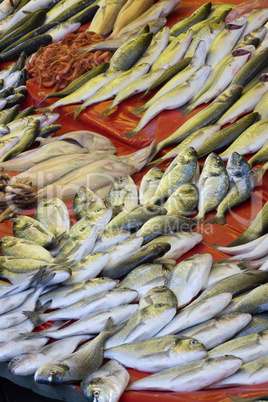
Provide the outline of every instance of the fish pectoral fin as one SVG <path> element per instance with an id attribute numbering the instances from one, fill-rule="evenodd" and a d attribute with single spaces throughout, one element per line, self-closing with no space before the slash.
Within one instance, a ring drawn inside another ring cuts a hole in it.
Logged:
<path id="1" fill-rule="evenodd" d="M 142 359 L 146 358 L 147 359 L 156 359 L 154 358 L 160 359 L 169 357 L 170 354 L 168 350 L 167 351 L 157 352 L 149 354 L 147 354 L 143 356 L 142 355 Z M 141 359 L 140 357 L 139 359 Z"/>

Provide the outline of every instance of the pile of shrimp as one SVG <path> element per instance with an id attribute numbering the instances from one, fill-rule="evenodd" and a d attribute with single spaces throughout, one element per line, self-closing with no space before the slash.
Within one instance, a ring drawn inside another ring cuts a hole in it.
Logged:
<path id="1" fill-rule="evenodd" d="M 52 88 L 56 91 L 63 89 L 79 76 L 93 68 L 105 62 L 109 62 L 113 52 L 98 50 L 81 55 L 80 49 L 104 40 L 103 37 L 93 32 L 79 32 L 71 33 L 65 36 L 63 40 L 41 48 L 33 55 L 26 65 L 28 76 L 29 79 L 41 88 Z"/>

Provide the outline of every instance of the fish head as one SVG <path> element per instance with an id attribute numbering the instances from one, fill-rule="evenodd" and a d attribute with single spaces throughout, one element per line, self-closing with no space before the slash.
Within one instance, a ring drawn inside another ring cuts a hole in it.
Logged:
<path id="1" fill-rule="evenodd" d="M 69 375 L 69 366 L 63 363 L 50 363 L 42 366 L 37 370 L 34 376 L 34 378 L 37 383 L 44 384 L 60 384 L 64 382 L 68 381 Z"/>
<path id="2" fill-rule="evenodd" d="M 187 200 L 188 201 L 194 201 L 198 200 L 198 190 L 195 184 L 191 183 L 184 183 L 176 189 L 173 196 L 177 198 L 181 199 L 185 202 L 186 198 Z"/>
<path id="3" fill-rule="evenodd" d="M 98 200 L 98 198 L 94 192 L 85 186 L 81 186 L 77 191 L 74 198 L 74 204 L 84 205 L 92 204 L 90 203 L 95 204 Z"/>
<path id="4" fill-rule="evenodd" d="M 183 149 L 177 157 L 177 160 L 179 164 L 189 164 L 196 163 L 197 161 L 197 154 L 196 150 L 192 147 L 188 147 L 188 148 Z"/>
<path id="5" fill-rule="evenodd" d="M 145 320 L 147 321 L 153 320 L 155 324 L 156 321 L 163 322 L 168 319 L 170 319 L 171 320 L 174 316 L 176 312 L 176 307 L 173 306 L 169 304 L 160 303 L 156 303 L 149 306 L 143 309 L 141 314 L 143 315 Z"/>
<path id="6" fill-rule="evenodd" d="M 1 250 L 4 250 L 14 246 L 20 243 L 21 241 L 21 239 L 15 237 L 9 236 L 5 236 L 1 238 L 0 243 Z"/>
<path id="7" fill-rule="evenodd" d="M 167 211 L 164 207 L 159 206 L 152 204 L 143 204 L 145 205 L 140 205 L 137 207 L 141 213 L 141 214 L 145 213 L 147 217 L 148 216 L 154 217 L 157 216 L 162 215 L 166 215 Z"/>
<path id="8" fill-rule="evenodd" d="M 18 216 L 14 221 L 13 227 L 13 231 L 16 227 L 16 230 L 21 230 L 19 231 L 25 230 L 32 226 L 33 226 L 34 220 L 31 218 L 30 217 L 21 215 L 22 216 Z"/>
<path id="9" fill-rule="evenodd" d="M 118 392 L 116 389 L 115 385 L 111 382 L 109 382 L 109 378 L 105 377 L 104 378 L 98 377 L 94 377 L 88 384 L 85 380 L 81 384 L 81 388 L 83 392 L 83 393 L 87 399 L 88 400 L 92 402 L 111 402 L 115 400 L 115 396 L 118 396 Z"/>
<path id="10" fill-rule="evenodd" d="M 27 353 L 27 354 L 14 357 L 9 363 L 8 366 L 9 371 L 14 375 L 27 375 L 28 371 L 33 369 L 35 367 L 37 370 L 38 366 L 38 358 L 36 354 L 32 353 Z"/>
<path id="11" fill-rule="evenodd" d="M 204 172 L 205 176 L 209 177 L 210 176 L 219 176 L 224 172 L 226 171 L 225 165 L 221 157 L 216 154 L 212 152 L 206 159 L 204 167 Z"/>
<path id="12" fill-rule="evenodd" d="M 185 364 L 186 362 L 191 361 L 193 356 L 197 359 L 201 359 L 207 356 L 207 351 L 203 343 L 196 339 L 184 336 L 180 336 L 175 340 L 173 348 L 174 347 L 175 352 L 180 358 L 184 358 L 185 355 Z"/>
<path id="13" fill-rule="evenodd" d="M 252 172 L 251 168 L 246 160 L 243 156 L 236 152 L 233 152 L 229 158 L 227 164 L 227 169 L 229 176 L 234 177 L 241 177 Z"/>
<path id="14" fill-rule="evenodd" d="M 232 84 L 234 85 L 231 85 L 223 92 L 216 98 L 217 103 L 229 103 L 230 105 L 236 101 L 240 96 L 242 92 L 243 88 L 242 86 L 237 84 Z"/>

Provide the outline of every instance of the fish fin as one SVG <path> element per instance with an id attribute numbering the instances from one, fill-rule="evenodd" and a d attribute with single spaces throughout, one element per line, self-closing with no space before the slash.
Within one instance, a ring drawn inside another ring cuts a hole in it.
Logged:
<path id="1" fill-rule="evenodd" d="M 254 174 L 254 179 L 255 179 L 257 183 L 261 181 L 266 171 L 263 169 L 261 168 L 257 170 Z"/>
<path id="2" fill-rule="evenodd" d="M 141 100 L 150 92 L 148 88 L 144 93 L 143 91 L 143 93 L 138 99 L 139 102 Z"/>
<path id="3" fill-rule="evenodd" d="M 127 133 L 121 135 L 121 137 L 124 137 L 129 139 L 133 137 L 138 134 L 139 131 L 136 131 L 135 129 Z"/>
<path id="4" fill-rule="evenodd" d="M 147 166 L 151 165 L 156 166 L 160 164 L 166 160 L 168 159 L 164 157 L 160 157 L 162 158 L 159 158 L 148 163 L 147 163 L 146 167 Z"/>
<path id="5" fill-rule="evenodd" d="M 43 304 L 44 305 L 39 304 L 38 308 L 37 306 L 38 312 L 39 314 L 43 314 L 46 310 L 48 310 L 52 302 L 52 300 L 48 300 L 48 301 Z"/>
<path id="6" fill-rule="evenodd" d="M 137 107 L 129 111 L 129 113 L 134 114 L 136 118 L 138 115 L 139 115 L 145 110 L 144 105 L 139 106 L 141 107 Z"/>
<path id="7" fill-rule="evenodd" d="M 195 104 L 189 104 L 188 106 L 182 107 L 179 109 L 182 114 L 183 117 L 186 116 L 192 112 L 195 108 Z"/>
<path id="8" fill-rule="evenodd" d="M 26 317 L 30 319 L 32 323 L 36 326 L 39 326 L 45 322 L 46 320 L 45 321 L 40 317 L 40 313 L 39 312 L 31 311 L 25 310 L 27 311 L 23 311 L 23 313 Z"/>
<path id="9" fill-rule="evenodd" d="M 98 113 L 97 117 L 101 117 L 105 118 L 109 116 L 110 114 L 114 113 L 116 109 L 112 108 L 114 107 L 109 106 L 108 108 L 103 111 L 99 114 Z"/>
<path id="10" fill-rule="evenodd" d="M 194 224 L 199 225 L 203 223 L 205 219 L 205 216 L 200 216 L 198 215 L 193 218 L 191 219 L 196 223 Z"/>
<path id="11" fill-rule="evenodd" d="M 222 225 L 225 225 L 226 224 L 226 220 L 225 216 L 218 216 L 216 215 L 215 217 L 211 219 L 206 222 L 205 221 L 205 225 L 210 224 L 214 224 L 214 223 Z"/>
<path id="12" fill-rule="evenodd" d="M 66 113 L 68 116 L 68 114 L 72 114 L 73 112 L 73 117 L 75 120 L 78 116 L 85 108 L 82 107 L 82 106 L 78 106 L 80 107 L 74 109 L 71 111 Z"/>
<path id="13" fill-rule="evenodd" d="M 52 112 L 53 110 L 52 106 L 53 105 L 42 108 L 38 109 L 38 112 Z M 39 103 L 40 104 L 45 98 Z"/>

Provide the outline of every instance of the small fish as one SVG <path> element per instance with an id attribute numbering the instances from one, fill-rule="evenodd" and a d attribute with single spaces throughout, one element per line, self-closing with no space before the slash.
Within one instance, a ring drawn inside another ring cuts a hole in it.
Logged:
<path id="1" fill-rule="evenodd" d="M 212 6 L 211 2 L 207 2 L 195 10 L 193 14 L 186 18 L 184 18 L 173 26 L 171 30 L 171 35 L 175 37 L 189 29 L 191 26 L 201 21 L 205 20 L 208 16 L 210 12 Z"/>
<path id="2" fill-rule="evenodd" d="M 257 333 L 261 331 L 264 331 L 268 329 L 267 319 L 268 315 L 265 311 L 264 313 L 256 314 L 252 316 L 252 319 L 249 324 L 236 334 L 233 338 L 234 339 L 248 335 L 253 333 Z"/>
<path id="3" fill-rule="evenodd" d="M 229 179 L 227 171 L 224 164 L 222 160 L 219 156 L 212 152 L 207 158 L 205 162 L 204 167 L 200 176 L 198 183 L 199 194 L 198 211 L 198 215 L 194 219 L 198 222 L 204 221 L 206 214 L 210 211 L 216 209 L 219 204 L 223 199 L 228 191 L 229 185 Z"/>
<path id="4" fill-rule="evenodd" d="M 185 329 L 209 320 L 214 317 L 219 313 L 230 303 L 232 296 L 230 293 L 223 293 L 211 297 L 192 306 L 191 304 L 178 312 L 178 313 L 159 333 L 154 336 L 158 337 L 162 337 L 168 335 L 174 334 L 181 331 Z"/>
<path id="5" fill-rule="evenodd" d="M 262 10 L 258 10 L 252 13 L 247 17 L 247 21 L 245 27 L 245 29 L 243 33 L 244 36 L 251 32 L 252 31 L 261 27 L 268 21 L 268 8 L 263 8 Z"/>
<path id="6" fill-rule="evenodd" d="M 149 203 L 156 190 L 163 175 L 164 171 L 161 169 L 154 167 L 147 172 L 147 173 L 143 175 L 140 185 L 139 190 L 139 203 L 145 205 Z"/>
<path id="7" fill-rule="evenodd" d="M 242 254 L 234 255 L 235 256 L 229 258 L 230 261 L 241 260 L 246 260 L 257 259 L 263 257 L 267 255 L 267 235 L 263 235 L 265 236 L 262 236 L 261 240 L 253 249 Z"/>
<path id="8" fill-rule="evenodd" d="M 130 209 L 138 204 L 138 193 L 137 188 L 132 178 L 128 175 L 124 175 L 115 180 L 115 181 L 111 187 L 105 201 L 106 207 L 111 209 L 116 216 L 120 212 L 125 209 Z"/>
<path id="9" fill-rule="evenodd" d="M 63 201 L 58 198 L 54 197 L 53 198 L 49 198 L 40 202 L 37 207 L 35 213 L 35 219 L 36 219 L 47 227 L 49 231 L 57 237 L 67 233 L 68 234 L 70 227 L 70 222 L 68 210 L 66 206 Z"/>
<path id="10" fill-rule="evenodd" d="M 159 286 L 151 289 L 144 295 L 140 298 L 139 305 L 139 309 L 142 309 L 151 305 L 160 303 L 161 304 L 167 304 L 171 305 L 175 307 L 177 306 L 177 299 L 173 291 L 165 286 Z"/>
<path id="11" fill-rule="evenodd" d="M 104 203 L 93 191 L 88 188 L 84 186 L 81 186 L 76 193 L 74 198 L 73 201 L 73 206 L 75 217 L 79 220 L 95 210 L 105 208 L 105 204 Z"/>
<path id="12" fill-rule="evenodd" d="M 47 227 L 40 222 L 32 218 L 27 216 L 21 215 L 16 218 L 13 224 L 13 230 L 14 236 L 28 240 L 33 241 L 38 244 L 44 247 L 50 246 L 55 240 L 55 236 L 47 229 Z"/>
<path id="13" fill-rule="evenodd" d="M 236 152 L 233 152 L 230 157 L 227 164 L 227 170 L 229 177 L 230 184 L 229 189 L 225 197 L 218 206 L 216 216 L 207 222 L 206 224 L 211 223 L 209 224 L 216 223 L 224 225 L 226 222 L 225 213 L 230 209 L 248 199 L 251 195 L 253 191 L 254 187 L 254 183 L 253 174 L 249 165 L 244 157 L 240 155 Z"/>
<path id="14" fill-rule="evenodd" d="M 235 77 L 232 82 L 232 84 L 236 84 L 244 86 L 249 83 L 251 79 L 255 78 L 256 74 L 257 74 L 263 70 L 267 66 L 268 48 L 264 48 L 263 50 L 256 54 L 243 66 Z"/>
<path id="15" fill-rule="evenodd" d="M 242 262 L 230 262 L 223 260 L 222 261 L 218 261 L 213 263 L 212 266 L 208 279 L 208 281 L 205 287 L 209 287 L 217 282 L 218 282 L 223 279 L 241 272 L 246 269 L 247 269 L 247 265 Z"/>
<path id="16" fill-rule="evenodd" d="M 98 236 L 96 242 L 92 251 L 92 253 L 101 252 L 103 252 L 115 245 L 116 245 L 129 238 L 131 234 L 129 231 L 122 229 L 118 228 L 120 229 L 103 230 Z"/>
<path id="17" fill-rule="evenodd" d="M 111 219 L 112 213 L 111 209 L 105 208 L 100 208 L 102 209 L 97 209 L 92 211 L 83 217 L 70 228 L 69 233 L 69 237 L 75 235 L 79 230 L 88 228 L 88 226 L 96 226 L 99 233 L 100 232 L 107 227 L 107 225 Z"/>
<path id="18" fill-rule="evenodd" d="M 164 327 L 174 316 L 176 312 L 176 307 L 170 305 L 164 304 L 155 304 L 140 310 L 131 317 L 130 318 L 122 329 L 114 335 L 106 342 L 105 349 L 120 345 L 127 343 L 131 343 L 141 341 L 152 337 Z"/>
<path id="19" fill-rule="evenodd" d="M 170 31 L 169 27 L 166 26 L 160 30 L 153 38 L 150 44 L 144 53 L 137 62 L 136 65 L 139 65 L 143 63 L 147 63 L 151 65 L 151 66 L 154 64 L 158 57 L 160 57 L 161 53 L 164 52 L 168 44 Z"/>
<path id="20" fill-rule="evenodd" d="M 56 384 L 69 383 L 75 381 L 81 380 L 101 367 L 103 360 L 104 345 L 106 341 L 117 329 L 114 325 L 113 318 L 109 317 L 101 333 L 95 338 L 70 356 L 60 362 L 51 362 L 40 367 L 36 372 L 34 376 L 35 381 L 40 384 Z"/>
<path id="21" fill-rule="evenodd" d="M 23 353 L 27 353 L 33 350 L 38 349 L 42 347 L 47 343 L 48 339 L 45 337 L 39 337 L 41 338 L 33 339 L 35 340 L 29 339 L 19 338 L 5 342 L 0 343 L 0 360 L 1 362 L 5 362 L 9 361 L 15 357 L 15 356 Z"/>
<path id="22" fill-rule="evenodd" d="M 49 251 L 48 251 L 43 247 L 32 241 L 27 240 L 10 236 L 3 236 L 0 241 L 0 250 L 3 256 L 11 256 L 23 258 L 26 258 L 30 256 L 35 259 L 50 262 L 52 262 L 53 259 Z"/>
<path id="23" fill-rule="evenodd" d="M 212 349 L 219 345 L 228 340 L 239 331 L 245 327 L 250 321 L 252 317 L 249 313 L 229 313 L 197 325 L 183 331 L 179 332 L 179 335 L 188 336 L 192 337 L 198 340 L 203 343 L 207 350 Z"/>
<path id="24" fill-rule="evenodd" d="M 89 31 L 93 31 L 99 35 L 107 36 L 112 30 L 118 14 L 127 1 L 125 0 L 107 0 L 99 4 L 99 8 L 94 17 L 90 25 Z"/>
<path id="25" fill-rule="evenodd" d="M 166 147 L 177 143 L 184 139 L 198 129 L 215 123 L 223 114 L 240 96 L 242 91 L 242 87 L 237 85 L 233 85 L 235 86 L 230 86 L 221 94 L 208 106 L 192 117 L 188 120 L 172 134 L 170 136 L 158 143 L 154 155 L 155 155 L 161 150 Z"/>
<path id="26" fill-rule="evenodd" d="M 99 369 L 85 378 L 80 385 L 83 393 L 88 400 L 92 400 L 96 398 L 100 402 L 104 402 L 109 400 L 111 402 L 117 402 L 120 398 L 124 391 L 129 381 L 130 376 L 128 372 L 125 367 L 115 360 L 111 360 Z"/>
<path id="27" fill-rule="evenodd" d="M 179 366 L 206 357 L 207 352 L 202 343 L 194 339 L 190 338 L 173 335 L 159 338 L 155 338 L 149 339 L 139 342 L 125 344 L 110 348 L 105 350 L 104 357 L 115 359 L 126 366 L 141 371 L 155 373 L 175 366 Z"/>
<path id="28" fill-rule="evenodd" d="M 178 309 L 188 304 L 200 291 L 202 289 L 208 278 L 212 263 L 212 258 L 210 254 L 197 254 L 180 263 L 173 268 L 170 273 L 167 277 L 166 282 L 166 286 L 170 288 L 175 294 L 177 298 L 178 302 Z"/>
<path id="29" fill-rule="evenodd" d="M 171 368 L 130 383 L 127 388 L 127 390 L 146 390 L 161 391 L 190 392 L 194 392 L 204 388 L 217 381 L 218 378 L 225 378 L 236 372 L 241 366 L 243 362 L 241 359 L 231 356 L 222 356 L 222 357 L 202 359 L 196 362 L 192 362 L 181 366 Z"/>
<path id="30" fill-rule="evenodd" d="M 211 67 L 207 65 L 203 65 L 200 69 L 195 72 L 186 82 L 176 87 L 157 99 L 146 111 L 139 122 L 136 128 L 130 132 L 121 136 L 131 138 L 137 134 L 146 125 L 156 116 L 162 111 L 165 110 L 175 109 L 180 107 L 187 103 L 196 93 L 202 87 L 204 83 L 207 79 L 210 73 Z"/>
<path id="31" fill-rule="evenodd" d="M 251 167 L 252 167 L 253 164 L 267 162 L 268 160 L 268 140 L 267 140 L 261 149 L 252 157 L 250 159 L 248 162 Z"/>

